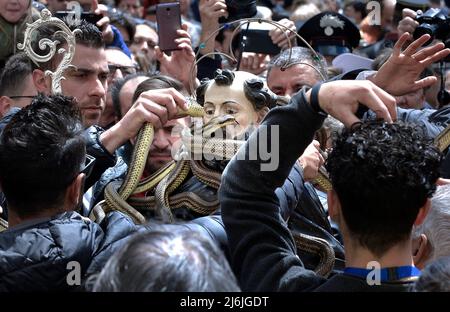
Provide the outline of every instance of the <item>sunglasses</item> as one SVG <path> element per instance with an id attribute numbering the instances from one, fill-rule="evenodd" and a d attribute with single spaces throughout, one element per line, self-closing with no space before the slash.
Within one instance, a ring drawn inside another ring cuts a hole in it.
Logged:
<path id="1" fill-rule="evenodd" d="M 108 66 L 110 73 L 108 74 L 112 75 L 119 69 L 122 73 L 126 75 L 131 74 L 135 74 L 136 72 L 136 67 L 135 65 L 131 66 L 123 66 L 111 64 L 109 64 Z"/>
<path id="2" fill-rule="evenodd" d="M 86 158 L 85 162 L 80 171 L 80 173 L 84 173 L 86 177 L 86 178 L 90 176 L 94 167 L 94 166 L 96 159 L 96 158 L 87 154 L 86 153 Z"/>
<path id="3" fill-rule="evenodd" d="M 30 98 L 32 99 L 37 96 L 28 96 L 24 95 L 26 96 L 9 96 L 10 99 L 15 99 L 26 98 Z"/>

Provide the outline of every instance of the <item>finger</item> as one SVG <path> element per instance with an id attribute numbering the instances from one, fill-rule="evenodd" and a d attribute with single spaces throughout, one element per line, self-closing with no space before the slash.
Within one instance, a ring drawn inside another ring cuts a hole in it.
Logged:
<path id="1" fill-rule="evenodd" d="M 411 43 L 405 50 L 403 53 L 408 56 L 410 56 L 414 54 L 417 50 L 420 47 L 430 39 L 430 35 L 428 34 L 424 34 L 426 35 L 423 35 L 419 38 Z"/>
<path id="2" fill-rule="evenodd" d="M 182 44 L 182 43 L 190 45 L 191 43 L 191 42 L 190 38 L 183 37 L 179 37 L 181 38 L 178 38 L 174 40 L 176 42 L 174 43 L 181 44 Z"/>
<path id="3" fill-rule="evenodd" d="M 189 31 L 189 26 L 188 25 L 183 23 L 181 26 L 181 29 L 187 32 Z"/>
<path id="4" fill-rule="evenodd" d="M 159 62 L 163 63 L 169 61 L 169 57 L 158 47 L 160 46 L 155 46 L 154 52 L 155 50 L 155 56 Z"/>
<path id="5" fill-rule="evenodd" d="M 243 56 L 241 59 L 241 67 L 243 68 L 247 68 L 248 60 L 247 56 Z"/>
<path id="6" fill-rule="evenodd" d="M 387 106 L 381 99 L 376 92 L 373 89 L 361 96 L 362 100 L 362 104 L 366 106 L 370 109 L 375 113 L 377 117 L 382 119 L 391 124 L 393 120 L 393 116 L 391 116 L 391 112 L 388 108 Z M 393 99 L 393 100 L 395 104 L 395 99 Z M 396 115 L 395 113 L 394 116 Z"/>
<path id="7" fill-rule="evenodd" d="M 281 48 L 287 48 L 289 44 L 290 40 L 285 38 L 285 39 L 278 43 L 277 45 Z"/>
<path id="8" fill-rule="evenodd" d="M 316 140 L 313 140 L 312 143 L 313 146 L 317 149 L 321 148 L 320 147 L 320 143 Z"/>
<path id="9" fill-rule="evenodd" d="M 402 18 L 404 18 L 408 17 L 414 19 L 415 19 L 417 14 L 416 13 L 416 12 L 408 8 L 404 8 L 402 11 Z"/>
<path id="10" fill-rule="evenodd" d="M 325 162 L 325 161 L 324 157 L 320 154 L 318 155 L 319 163 L 318 167 L 321 167 Z"/>
<path id="11" fill-rule="evenodd" d="M 185 56 L 186 55 L 192 54 L 195 57 L 195 55 L 192 49 L 190 42 L 188 43 L 184 43 L 178 44 L 178 46 L 177 47 L 183 51 L 180 52 L 183 52 Z M 174 52 L 176 52 L 175 50 Z M 191 52 L 192 50 L 192 53 Z"/>
<path id="12" fill-rule="evenodd" d="M 149 101 L 145 99 L 138 99 L 136 103 L 136 112 L 137 110 L 139 116 L 143 119 L 143 121 L 151 123 L 155 128 L 161 128 L 163 124 L 168 121 L 161 120 L 160 116 L 154 112 L 158 111 L 158 107 L 152 107 L 151 101 Z"/>
<path id="13" fill-rule="evenodd" d="M 170 88 L 166 90 L 168 90 L 169 94 L 171 94 L 173 99 L 175 102 L 175 104 L 183 110 L 187 110 L 188 109 L 188 105 L 184 96 L 174 88 Z"/>
<path id="14" fill-rule="evenodd" d="M 395 44 L 392 53 L 395 56 L 399 56 L 402 51 L 402 48 L 405 43 L 409 38 L 409 33 L 404 33 L 404 34 L 400 36 L 400 37 Z"/>
<path id="15" fill-rule="evenodd" d="M 393 48 L 393 55 L 395 56 L 399 56 L 401 52 L 401 50 L 406 41 L 409 39 L 410 35 L 409 33 L 405 33 L 398 39 Z"/>
<path id="16" fill-rule="evenodd" d="M 183 23 L 181 26 L 181 29 L 176 31 L 178 32 L 177 33 L 180 31 L 182 31 L 186 32 L 189 36 L 188 31 L 188 25 Z"/>
<path id="17" fill-rule="evenodd" d="M 101 29 L 106 26 L 110 23 L 110 21 L 109 17 L 105 16 L 103 16 L 96 24 L 99 29 Z"/>
<path id="18" fill-rule="evenodd" d="M 422 61 L 421 62 L 422 65 L 426 67 L 446 57 L 450 54 L 450 49 L 447 48 L 429 57 Z"/>
<path id="19" fill-rule="evenodd" d="M 414 83 L 411 89 L 412 89 L 411 92 L 414 91 L 416 91 L 423 88 L 426 88 L 432 85 L 437 82 L 437 77 L 433 76 L 429 76 L 414 82 Z"/>
<path id="20" fill-rule="evenodd" d="M 270 30 L 269 31 L 269 36 L 272 38 L 278 35 L 281 31 L 279 28 L 274 28 Z"/>
<path id="21" fill-rule="evenodd" d="M 94 12 L 96 12 L 98 8 L 98 0 L 92 0 L 91 3 L 91 10 Z"/>
<path id="22" fill-rule="evenodd" d="M 415 60 L 420 61 L 428 57 L 433 55 L 446 47 L 445 46 L 443 43 L 439 43 L 430 47 L 424 48 L 419 51 L 412 56 Z"/>
<path id="23" fill-rule="evenodd" d="M 376 94 L 386 106 L 392 119 L 393 120 L 397 120 L 397 102 L 395 98 L 391 95 L 382 89 L 375 86 L 374 91 Z"/>
<path id="24" fill-rule="evenodd" d="M 157 92 L 151 91 L 149 91 L 142 93 L 142 97 L 147 99 L 157 104 L 165 107 L 168 114 L 168 118 L 172 119 L 178 115 L 178 109 L 176 104 L 172 96 L 166 92 L 159 90 Z"/>
<path id="25" fill-rule="evenodd" d="M 345 111 L 343 112 L 342 112 L 332 115 L 333 116 L 344 124 L 346 128 L 351 128 L 352 125 L 361 121 L 350 111 Z"/>
<path id="26" fill-rule="evenodd" d="M 274 32 L 272 36 L 271 35 L 272 42 L 276 44 L 285 38 L 287 37 L 285 36 L 284 32 L 277 30 L 279 31 Z"/>
<path id="27" fill-rule="evenodd" d="M 248 68 L 251 69 L 253 68 L 254 58 L 254 57 L 253 53 L 249 55 L 248 58 Z"/>
<path id="28" fill-rule="evenodd" d="M 186 30 L 180 29 L 179 28 L 176 32 L 179 38 L 187 38 L 191 39 L 191 38 L 189 34 Z"/>
<path id="29" fill-rule="evenodd" d="M 218 2 L 214 3 L 211 7 L 211 8 L 213 11 L 226 10 L 227 8 L 226 4 L 223 2 Z"/>
<path id="30" fill-rule="evenodd" d="M 415 27 L 411 25 L 403 25 L 398 29 L 400 30 L 404 33 L 410 33 L 408 34 L 414 33 L 415 29 Z M 409 37 L 411 37 L 410 35 Z"/>
<path id="31" fill-rule="evenodd" d="M 450 179 L 439 178 L 436 182 L 436 185 L 441 186 L 445 185 L 450 184 Z"/>
<path id="32" fill-rule="evenodd" d="M 151 97 L 145 95 L 146 94 L 142 93 L 139 100 L 139 104 L 146 110 L 154 114 L 159 118 L 161 125 L 163 125 L 167 122 L 169 118 L 168 109 L 163 103 L 168 100 L 161 95 L 155 95 Z"/>

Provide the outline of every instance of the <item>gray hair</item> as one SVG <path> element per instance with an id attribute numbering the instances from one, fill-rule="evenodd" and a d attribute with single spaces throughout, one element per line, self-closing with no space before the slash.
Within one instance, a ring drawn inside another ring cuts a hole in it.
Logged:
<path id="1" fill-rule="evenodd" d="M 440 258 L 426 266 L 424 270 L 423 269 L 419 278 L 414 285 L 412 290 L 418 292 L 450 292 L 450 257 L 444 257 Z"/>
<path id="2" fill-rule="evenodd" d="M 271 70 L 275 67 L 280 68 L 284 66 L 289 67 L 293 65 L 302 64 L 309 66 L 315 69 L 318 80 L 322 81 L 328 79 L 327 74 L 327 65 L 326 61 L 322 55 L 318 54 L 319 58 L 309 49 L 304 47 L 294 47 L 290 50 L 288 49 L 284 50 L 279 54 L 274 57 L 269 63 L 268 67 L 267 78 L 269 75 Z M 290 59 L 289 56 L 289 51 L 291 51 Z"/>
<path id="3" fill-rule="evenodd" d="M 424 222 L 419 226 L 413 228 L 413 237 L 416 238 L 422 234 L 426 235 L 431 246 L 431 252 L 427 263 L 444 256 L 450 256 L 450 184 L 438 186 L 434 195 L 431 199 L 431 208 Z"/>

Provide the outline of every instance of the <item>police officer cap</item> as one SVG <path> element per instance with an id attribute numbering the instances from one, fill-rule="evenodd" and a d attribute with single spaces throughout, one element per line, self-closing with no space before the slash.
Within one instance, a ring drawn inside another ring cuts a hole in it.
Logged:
<path id="1" fill-rule="evenodd" d="M 358 47 L 361 38 L 358 27 L 346 17 L 340 14 L 333 12 L 324 12 L 314 16 L 305 22 L 298 30 L 298 34 L 304 38 L 316 51 L 325 56 L 336 56 L 343 53 L 351 53 L 354 48 Z M 299 45 L 304 46 L 303 42 L 299 39 Z"/>

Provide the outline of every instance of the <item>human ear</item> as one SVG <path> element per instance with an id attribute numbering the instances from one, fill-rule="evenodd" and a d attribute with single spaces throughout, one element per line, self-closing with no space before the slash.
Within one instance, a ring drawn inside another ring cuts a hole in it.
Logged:
<path id="1" fill-rule="evenodd" d="M 3 118 L 9 111 L 12 105 L 12 99 L 7 96 L 1 96 L 0 99 L 0 118 Z"/>
<path id="2" fill-rule="evenodd" d="M 50 83 L 45 74 L 42 70 L 38 69 L 35 69 L 32 74 L 32 79 L 38 93 L 50 94 Z"/>

